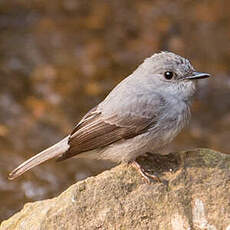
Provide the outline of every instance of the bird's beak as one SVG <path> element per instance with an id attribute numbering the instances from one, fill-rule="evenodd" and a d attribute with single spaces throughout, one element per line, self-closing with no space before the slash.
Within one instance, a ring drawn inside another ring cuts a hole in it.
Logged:
<path id="1" fill-rule="evenodd" d="M 186 78 L 186 79 L 193 80 L 207 78 L 211 76 L 211 75 L 207 73 L 197 72 L 193 72 L 193 74 L 187 77 Z"/>

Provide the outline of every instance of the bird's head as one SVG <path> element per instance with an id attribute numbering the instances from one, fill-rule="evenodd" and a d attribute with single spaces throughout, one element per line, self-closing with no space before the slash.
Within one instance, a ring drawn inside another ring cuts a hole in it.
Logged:
<path id="1" fill-rule="evenodd" d="M 205 73 L 197 72 L 187 59 L 184 58 L 171 52 L 161 52 L 154 55 L 146 59 L 140 67 L 141 72 L 142 71 L 144 76 L 149 79 L 147 80 L 156 90 L 156 88 L 160 91 L 165 91 L 169 94 L 178 95 L 179 97 L 190 98 L 194 94 L 196 86 L 196 80 L 204 78 L 210 77 L 210 74 Z"/>

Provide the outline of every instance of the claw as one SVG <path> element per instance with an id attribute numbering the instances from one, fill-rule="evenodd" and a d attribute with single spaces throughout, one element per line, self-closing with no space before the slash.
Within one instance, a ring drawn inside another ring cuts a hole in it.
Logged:
<path id="1" fill-rule="evenodd" d="M 150 179 L 154 180 L 158 182 L 161 182 L 160 178 L 157 176 L 153 174 L 151 174 L 147 172 L 135 161 L 134 161 L 131 163 L 133 167 L 137 169 L 139 173 L 143 176 L 144 179 L 147 183 L 151 183 L 151 180 Z"/>

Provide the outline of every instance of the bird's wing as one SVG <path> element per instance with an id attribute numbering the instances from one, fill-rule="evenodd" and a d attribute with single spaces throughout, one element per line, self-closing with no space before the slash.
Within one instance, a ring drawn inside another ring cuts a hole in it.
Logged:
<path id="1" fill-rule="evenodd" d="M 100 105 L 94 108 L 88 112 L 74 129 L 69 138 L 69 145 L 70 147 L 68 151 L 58 158 L 58 161 L 66 159 L 83 152 L 88 151 L 106 146 L 122 139 L 126 139 L 134 137 L 145 132 L 148 128 L 156 123 L 158 114 L 157 111 L 160 109 L 155 107 L 157 106 L 160 107 L 162 98 L 157 95 L 147 97 L 143 95 L 139 95 L 138 97 L 132 98 L 125 103 L 120 102 L 120 104 L 115 106 L 115 109 L 104 108 Z"/>

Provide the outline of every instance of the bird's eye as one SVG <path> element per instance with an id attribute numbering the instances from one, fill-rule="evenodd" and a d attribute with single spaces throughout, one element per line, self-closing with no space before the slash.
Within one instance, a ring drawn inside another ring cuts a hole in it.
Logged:
<path id="1" fill-rule="evenodd" d="M 172 79 L 175 74 L 173 73 L 175 72 L 167 71 L 164 73 L 164 77 L 168 80 Z"/>

